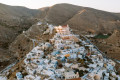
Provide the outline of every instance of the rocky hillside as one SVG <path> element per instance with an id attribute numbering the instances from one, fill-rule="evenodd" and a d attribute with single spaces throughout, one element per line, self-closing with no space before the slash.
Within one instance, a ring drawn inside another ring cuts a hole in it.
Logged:
<path id="1" fill-rule="evenodd" d="M 56 25 L 62 24 L 66 22 L 70 19 L 76 14 L 79 13 L 77 12 L 83 9 L 83 7 L 81 7 L 69 4 L 57 4 L 55 5 L 54 5 L 51 7 L 50 8 L 46 16 L 45 15 L 45 20 L 46 20 L 51 23 L 54 24 L 58 24 Z"/>
<path id="2" fill-rule="evenodd" d="M 7 18 L 12 18 L 25 16 L 29 17 L 34 16 L 39 12 L 38 10 L 30 9 L 29 9 L 25 7 L 15 6 L 11 6 L 3 4 L 0 3 L 0 17 L 3 17 L 4 19 Z M 5 15 L 7 16 L 4 16 Z"/>
<path id="3" fill-rule="evenodd" d="M 46 15 L 43 19 L 47 20 L 50 23 L 59 25 L 57 24 L 68 24 L 74 29 L 79 30 L 99 32 L 109 33 L 115 29 L 120 29 L 120 21 L 119 23 L 120 18 L 117 16 L 120 16 L 115 14 L 117 13 L 112 13 L 103 11 L 90 8 L 78 6 L 73 5 L 69 4 L 57 4 L 49 8 L 49 10 L 48 10 Z"/>
<path id="4" fill-rule="evenodd" d="M 92 38 L 93 43 L 95 43 L 99 48 L 99 49 L 105 53 L 106 53 L 107 56 L 113 59 L 115 59 L 120 60 L 120 54 L 119 56 L 120 48 L 120 31 L 118 30 L 114 30 L 114 31 L 111 36 L 110 36 L 106 39 L 94 39 Z M 104 46 L 104 47 L 103 48 L 103 46 Z"/>
<path id="5" fill-rule="evenodd" d="M 114 30 L 113 34 L 106 40 L 108 43 L 111 43 L 117 46 L 119 46 L 120 44 L 120 30 Z"/>
<path id="6" fill-rule="evenodd" d="M 12 61 L 9 60 L 13 60 L 10 58 L 13 58 L 13 54 L 11 55 L 9 50 L 8 48 L 11 43 L 12 42 L 13 42 L 18 35 L 22 33 L 22 31 L 26 31 L 29 28 L 34 24 L 37 22 L 36 16 L 38 15 L 36 14 L 40 14 L 40 10 L 34 10 L 23 7 L 15 6 L 11 6 L 3 4 L 0 3 L 0 66 L 1 64 L 0 69 L 5 66 Z"/>
<path id="7" fill-rule="evenodd" d="M 116 15 L 120 17 L 120 13 L 116 13 Z"/>

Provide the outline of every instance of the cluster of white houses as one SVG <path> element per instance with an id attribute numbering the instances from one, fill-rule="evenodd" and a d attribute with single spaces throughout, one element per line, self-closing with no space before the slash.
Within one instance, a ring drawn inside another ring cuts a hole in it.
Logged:
<path id="1" fill-rule="evenodd" d="M 43 43 L 35 47 L 32 51 L 27 54 L 25 60 L 24 58 L 25 70 L 22 71 L 26 71 L 27 75 L 24 76 L 21 72 L 16 73 L 16 76 L 18 80 L 120 80 L 120 76 L 116 74 L 116 70 L 114 68 L 115 64 L 112 60 L 104 58 L 103 57 L 94 47 L 95 46 L 91 45 L 83 40 L 81 40 L 78 36 L 71 33 L 69 26 L 57 26 L 59 27 L 54 27 L 55 31 L 56 29 L 56 33 L 53 38 L 48 41 L 50 42 Z M 53 52 L 47 50 L 50 48 L 53 47 Z M 48 33 L 50 30 L 50 34 L 52 29 L 49 29 Z M 48 51 L 48 52 L 46 55 L 45 52 Z"/>

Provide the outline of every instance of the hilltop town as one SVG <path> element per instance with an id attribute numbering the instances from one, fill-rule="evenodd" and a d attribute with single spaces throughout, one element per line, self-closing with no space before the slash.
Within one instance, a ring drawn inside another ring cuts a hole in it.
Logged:
<path id="1" fill-rule="evenodd" d="M 120 76 L 117 73 L 116 69 L 114 68 L 116 64 L 114 61 L 103 56 L 102 53 L 97 50 L 96 47 L 87 40 L 82 36 L 76 35 L 72 33 L 72 29 L 67 25 L 68 26 L 58 26 L 48 25 L 48 29 L 42 34 L 47 35 L 52 34 L 54 31 L 55 33 L 53 37 L 53 38 L 44 43 L 40 43 L 36 46 L 27 54 L 23 60 L 23 63 L 21 64 L 22 68 L 20 71 L 18 69 L 16 73 L 15 72 L 15 77 L 12 79 L 23 80 L 120 80 Z M 9 76 L 10 74 L 8 70 L 5 75 L 8 75 L 5 77 L 1 76 L 0 78 L 3 80 L 5 80 L 9 79 Z M 41 23 L 37 24 L 39 25 L 43 24 Z"/>
<path id="2" fill-rule="evenodd" d="M 120 59 L 120 54 L 119 56 L 120 48 L 120 35 L 119 37 L 120 31 L 120 17 L 119 13 L 114 13 L 95 9 L 87 7 L 74 5 L 72 4 L 64 3 L 56 4 L 52 6 L 45 7 L 38 9 L 30 9 L 25 7 L 8 5 L 0 3 L 0 69 L 1 73 L 3 71 L 12 64 L 15 64 L 24 59 L 25 55 L 29 53 L 33 48 L 34 47 L 38 45 L 38 43 L 42 43 L 49 42 L 48 40 L 53 38 L 54 32 L 50 35 L 44 35 L 43 33 L 46 29 L 47 25 L 39 25 L 42 23 L 35 24 L 39 21 L 43 22 L 44 21 L 50 24 L 57 25 L 65 25 L 69 24 L 70 28 L 71 28 L 73 33 L 79 35 L 87 35 L 85 36 L 90 38 L 88 39 L 97 46 L 100 50 L 106 54 L 106 56 L 113 60 L 113 59 L 119 61 Z M 115 67 L 116 67 L 116 69 L 120 74 L 120 63 L 117 63 Z M 10 73 L 14 72 L 13 74 L 17 73 L 15 71 L 11 69 Z M 78 38 L 80 39 L 83 37 L 81 36 Z M 34 45 L 32 44 L 35 43 Z"/>

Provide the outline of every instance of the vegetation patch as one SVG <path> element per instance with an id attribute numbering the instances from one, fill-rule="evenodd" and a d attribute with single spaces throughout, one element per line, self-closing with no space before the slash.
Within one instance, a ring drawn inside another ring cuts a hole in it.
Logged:
<path id="1" fill-rule="evenodd" d="M 110 35 L 99 34 L 97 35 L 93 38 L 101 39 L 105 39 L 109 37 Z"/>

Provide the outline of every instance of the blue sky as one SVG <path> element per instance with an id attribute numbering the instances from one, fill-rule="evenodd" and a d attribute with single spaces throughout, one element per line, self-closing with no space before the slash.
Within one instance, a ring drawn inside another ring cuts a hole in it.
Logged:
<path id="1" fill-rule="evenodd" d="M 77 5 L 86 7 L 90 7 L 93 8 L 107 11 L 112 12 L 120 12 L 120 0 L 0 0 L 0 3 L 2 3 L 15 6 L 23 6 L 33 9 L 37 9 L 42 7 L 51 6 L 58 3 L 68 3 Z"/>

